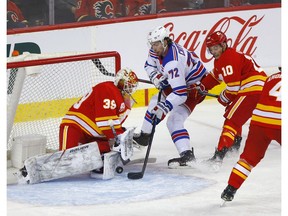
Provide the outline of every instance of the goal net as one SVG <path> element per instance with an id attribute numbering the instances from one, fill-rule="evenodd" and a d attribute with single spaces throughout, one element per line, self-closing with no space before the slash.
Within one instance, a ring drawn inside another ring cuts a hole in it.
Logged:
<path id="1" fill-rule="evenodd" d="M 15 57 L 8 58 L 7 63 L 7 151 L 11 150 L 13 140 L 17 137 L 26 135 L 37 134 L 45 136 L 47 141 L 46 149 L 51 150 L 58 150 L 59 146 L 58 138 L 59 136 L 59 126 L 62 118 L 68 110 L 77 100 L 91 89 L 91 87 L 98 83 L 110 80 L 114 80 L 113 76 L 121 67 L 121 60 L 118 52 L 109 52 L 82 54 L 45 55 L 41 54 L 26 54 Z"/>

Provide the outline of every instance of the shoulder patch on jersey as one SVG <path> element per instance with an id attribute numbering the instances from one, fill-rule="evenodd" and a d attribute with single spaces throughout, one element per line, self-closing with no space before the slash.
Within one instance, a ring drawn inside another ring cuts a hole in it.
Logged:
<path id="1" fill-rule="evenodd" d="M 120 106 L 119 112 L 123 112 L 125 109 L 125 103 L 123 101 Z"/>

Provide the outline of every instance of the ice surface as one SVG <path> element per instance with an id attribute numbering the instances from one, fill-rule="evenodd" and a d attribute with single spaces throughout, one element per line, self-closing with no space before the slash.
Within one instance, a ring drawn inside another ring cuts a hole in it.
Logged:
<path id="1" fill-rule="evenodd" d="M 143 201 L 147 201 L 183 195 L 198 191 L 210 186 L 215 183 L 215 181 L 191 176 L 187 176 L 179 174 L 171 174 L 160 171 L 148 172 L 143 179 L 137 180 L 130 180 L 123 175 L 116 176 L 113 180 L 91 179 L 88 174 L 81 175 L 71 178 L 57 180 L 47 183 L 28 185 L 19 185 L 9 186 L 7 191 L 8 199 L 23 203 L 27 203 L 35 205 L 61 206 L 78 205 L 112 204 L 117 203 L 129 203 Z"/>
<path id="2" fill-rule="evenodd" d="M 214 100 L 207 100 L 198 106 L 187 121 L 186 125 L 191 137 L 191 145 L 193 146 L 197 162 L 194 168 L 173 170 L 167 168 L 167 160 L 178 156 L 176 149 L 173 145 L 164 121 L 157 126 L 150 155 L 157 158 L 157 162 L 148 164 L 143 179 L 139 180 L 127 180 L 127 172 L 141 170 L 142 164 L 125 165 L 123 174 L 117 175 L 114 179 L 106 181 L 99 179 L 90 179 L 89 174 L 85 174 L 35 185 L 7 185 L 7 216 L 14 216 L 28 215 L 33 216 L 61 216 L 65 215 L 74 216 L 106 215 L 121 216 L 148 216 L 152 215 L 167 216 L 184 216 L 188 215 L 199 216 L 222 216 L 226 215 L 249 216 L 275 216 L 281 215 L 281 147 L 276 142 L 272 142 L 263 160 L 252 172 L 246 181 L 237 192 L 233 201 L 225 204 L 224 207 L 220 207 L 221 201 L 220 195 L 226 186 L 232 167 L 238 161 L 239 153 L 235 153 L 224 159 L 224 163 L 218 172 L 201 163 L 213 155 L 222 128 L 224 108 Z M 124 126 L 140 126 L 145 112 L 145 108 L 137 108 L 132 111 Z M 243 126 L 243 138 L 240 151 L 241 153 L 247 136 L 248 128 L 248 123 Z M 146 149 L 134 153 L 138 157 L 144 157 Z"/>

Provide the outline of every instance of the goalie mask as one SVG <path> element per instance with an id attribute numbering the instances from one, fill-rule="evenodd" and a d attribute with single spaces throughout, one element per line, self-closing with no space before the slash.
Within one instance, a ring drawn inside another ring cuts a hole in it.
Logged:
<path id="1" fill-rule="evenodd" d="M 138 86 L 138 78 L 136 74 L 131 69 L 127 68 L 123 69 L 121 69 L 121 70 L 117 72 L 114 83 L 121 92 L 123 96 L 126 106 L 128 106 L 130 109 L 135 101 L 131 95 L 135 92 Z M 132 98 L 132 101 L 129 99 Z"/>
<path id="2" fill-rule="evenodd" d="M 138 78 L 136 74 L 130 69 L 128 68 L 124 68 L 126 69 L 122 69 L 116 73 L 114 84 L 118 87 L 116 88 L 120 89 L 123 92 L 130 94 L 133 94 L 136 90 L 138 86 Z"/>

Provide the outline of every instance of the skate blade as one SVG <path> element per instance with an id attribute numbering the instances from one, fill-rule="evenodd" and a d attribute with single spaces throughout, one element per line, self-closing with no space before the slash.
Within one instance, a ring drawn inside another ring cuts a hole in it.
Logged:
<path id="1" fill-rule="evenodd" d="M 225 207 L 226 205 L 226 201 L 224 200 L 222 200 L 221 204 L 220 202 L 220 207 Z"/>
<path id="2" fill-rule="evenodd" d="M 187 169 L 196 168 L 196 161 L 194 161 L 187 163 L 187 165 L 185 166 L 180 166 L 180 164 L 176 162 L 173 162 L 168 165 L 168 168 L 171 169 Z"/>
<path id="3" fill-rule="evenodd" d="M 204 160 L 200 162 L 200 166 L 205 167 L 207 167 L 205 168 L 209 170 L 209 171 L 217 173 L 221 169 L 222 165 L 222 162 L 216 161 L 215 161 Z"/>

